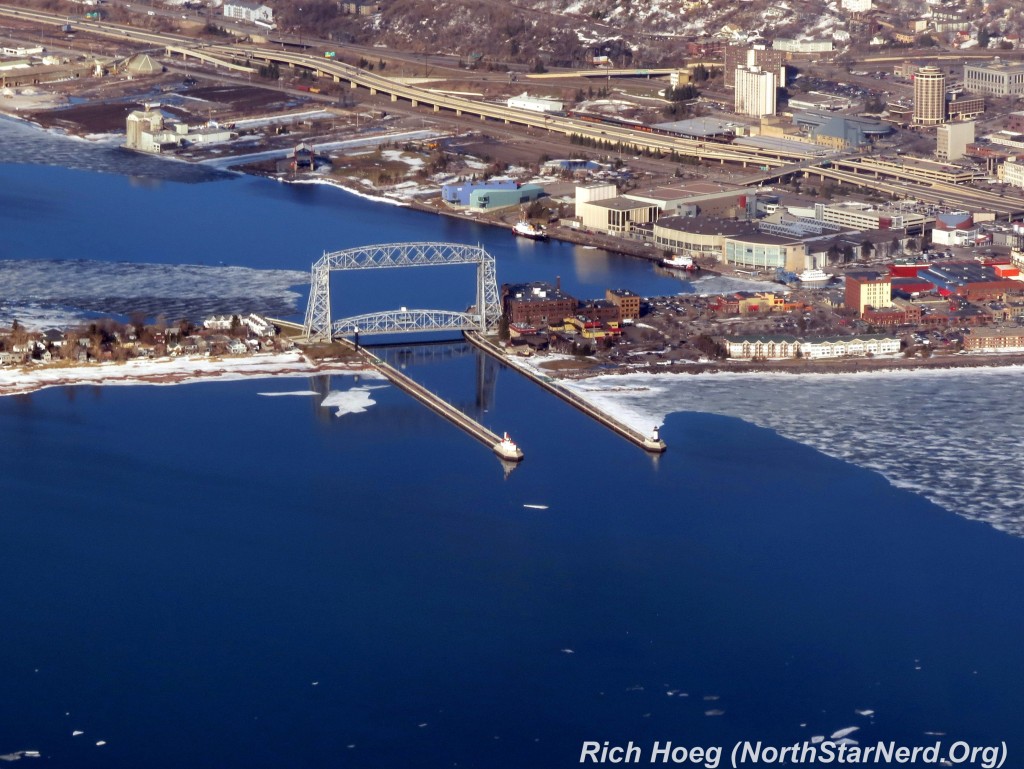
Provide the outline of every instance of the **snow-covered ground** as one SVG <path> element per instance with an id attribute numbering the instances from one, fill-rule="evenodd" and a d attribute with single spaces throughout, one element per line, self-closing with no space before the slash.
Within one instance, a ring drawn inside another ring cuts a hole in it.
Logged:
<path id="1" fill-rule="evenodd" d="M 56 386 L 85 385 L 161 385 L 180 384 L 209 380 L 227 381 L 248 378 L 263 378 L 309 376 L 321 373 L 363 371 L 362 366 L 337 363 L 314 365 L 297 352 L 218 358 L 208 357 L 166 358 L 79 366 L 39 365 L 0 368 L 0 395 L 22 394 Z"/>
<path id="2" fill-rule="evenodd" d="M 353 139 L 315 143 L 316 151 L 321 152 L 340 150 L 347 150 L 395 142 L 417 141 L 434 138 L 442 135 L 435 131 L 419 130 L 407 132 L 396 132 L 363 136 Z M 208 168 L 225 169 L 240 165 L 288 157 L 292 154 L 293 148 L 285 148 L 212 158 L 201 160 L 197 164 Z"/>

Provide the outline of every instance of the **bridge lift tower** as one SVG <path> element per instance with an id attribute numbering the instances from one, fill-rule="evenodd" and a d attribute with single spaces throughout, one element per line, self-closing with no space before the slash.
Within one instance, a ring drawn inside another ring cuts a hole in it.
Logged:
<path id="1" fill-rule="evenodd" d="M 325 341 L 356 332 L 362 335 L 447 330 L 475 330 L 486 334 L 496 331 L 501 313 L 494 257 L 481 247 L 450 243 L 423 242 L 374 245 L 326 253 L 312 266 L 310 294 L 305 319 L 305 336 L 310 341 Z M 332 321 L 330 291 L 331 272 L 348 270 L 457 265 L 477 264 L 475 304 L 466 312 L 446 310 L 401 309 L 365 314 Z"/>

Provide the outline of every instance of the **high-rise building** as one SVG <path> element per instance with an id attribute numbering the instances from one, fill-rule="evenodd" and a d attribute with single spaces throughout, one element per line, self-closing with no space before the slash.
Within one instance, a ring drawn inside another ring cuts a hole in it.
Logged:
<path id="1" fill-rule="evenodd" d="M 864 13 L 872 9 L 872 0 L 842 0 L 841 5 L 842 9 L 852 13 Z"/>
<path id="2" fill-rule="evenodd" d="M 845 284 L 845 307 L 856 311 L 859 317 L 864 314 L 865 308 L 870 307 L 877 309 L 883 309 L 892 306 L 892 282 L 890 277 L 881 275 L 875 272 L 863 272 L 859 273 L 847 273 Z"/>
<path id="3" fill-rule="evenodd" d="M 928 126 L 939 125 L 945 121 L 946 74 L 936 66 L 927 65 L 920 68 L 914 75 L 914 103 L 913 122 L 918 125 Z"/>
<path id="4" fill-rule="evenodd" d="M 780 86 L 785 84 L 785 70 L 786 52 L 767 48 L 762 45 L 751 48 L 737 45 L 727 45 L 724 52 L 724 86 L 734 88 L 736 68 L 740 66 L 757 66 L 764 70 L 775 73 Z"/>
<path id="5" fill-rule="evenodd" d="M 759 117 L 775 114 L 776 108 L 777 81 L 775 73 L 763 70 L 756 66 L 741 66 L 736 68 L 735 79 L 735 104 L 734 111 L 738 114 Z"/>
<path id="6" fill-rule="evenodd" d="M 937 127 L 937 142 L 936 155 L 938 159 L 949 161 L 960 159 L 965 153 L 967 146 L 975 140 L 975 124 L 972 120 L 964 122 L 943 124 Z"/>

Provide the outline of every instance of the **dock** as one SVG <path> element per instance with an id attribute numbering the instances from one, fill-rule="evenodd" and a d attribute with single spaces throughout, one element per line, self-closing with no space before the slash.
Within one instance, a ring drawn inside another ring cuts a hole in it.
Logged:
<path id="1" fill-rule="evenodd" d="M 656 428 L 649 434 L 645 434 L 618 420 L 594 406 L 572 392 L 550 380 L 522 367 L 513 366 L 514 369 L 542 387 L 641 448 L 650 453 L 657 454 L 663 453 L 667 448 L 665 442 L 660 439 Z M 475 331 L 467 331 L 463 334 L 468 341 L 483 352 L 496 358 L 506 365 L 510 365 L 502 349 Z"/>
<path id="2" fill-rule="evenodd" d="M 474 438 L 486 445 L 505 462 L 520 462 L 524 456 L 522 451 L 507 435 L 499 436 L 452 405 L 378 357 L 364 347 L 357 347 L 346 340 L 342 341 L 351 345 L 361 358 L 398 388 L 404 391 L 433 411 L 462 429 Z"/>

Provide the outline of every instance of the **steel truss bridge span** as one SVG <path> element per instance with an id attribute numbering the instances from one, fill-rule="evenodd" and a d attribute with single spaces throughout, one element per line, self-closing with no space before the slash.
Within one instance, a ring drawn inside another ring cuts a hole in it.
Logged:
<path id="1" fill-rule="evenodd" d="M 401 309 L 353 316 L 334 321 L 332 325 L 332 333 L 334 337 L 347 336 L 357 333 L 365 335 L 436 331 L 460 331 L 468 329 L 479 329 L 481 323 L 479 314 L 440 310 Z"/>
<path id="2" fill-rule="evenodd" d="M 305 336 L 312 341 L 324 341 L 348 334 L 406 333 L 445 330 L 477 330 L 483 333 L 496 331 L 501 312 L 494 257 L 480 246 L 438 242 L 419 242 L 373 245 L 325 253 L 311 268 L 311 287 L 304 327 Z M 477 268 L 475 299 L 470 310 L 464 312 L 436 309 L 390 310 L 349 317 L 332 323 L 331 306 L 331 273 L 340 271 L 413 267 L 429 267 L 474 264 Z"/>

